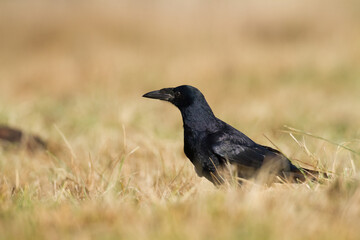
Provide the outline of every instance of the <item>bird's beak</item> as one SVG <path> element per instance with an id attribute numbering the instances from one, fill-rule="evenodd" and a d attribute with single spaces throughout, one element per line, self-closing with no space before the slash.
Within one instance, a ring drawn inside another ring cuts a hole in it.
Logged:
<path id="1" fill-rule="evenodd" d="M 173 88 L 162 88 L 164 89 L 149 92 L 143 95 L 143 97 L 147 98 L 160 99 L 158 100 L 170 101 L 174 99 L 174 95 Z"/>

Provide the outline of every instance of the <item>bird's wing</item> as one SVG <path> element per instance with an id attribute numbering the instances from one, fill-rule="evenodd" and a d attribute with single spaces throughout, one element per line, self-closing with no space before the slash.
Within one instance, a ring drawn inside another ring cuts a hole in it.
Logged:
<path id="1" fill-rule="evenodd" d="M 277 155 L 276 150 L 272 151 L 273 149 L 256 144 L 244 135 L 240 134 L 218 133 L 220 134 L 215 134 L 210 137 L 211 146 L 213 153 L 225 160 L 229 161 L 230 163 L 234 163 L 244 165 L 249 167 L 260 168 L 263 163 L 265 158 L 268 157 Z"/>

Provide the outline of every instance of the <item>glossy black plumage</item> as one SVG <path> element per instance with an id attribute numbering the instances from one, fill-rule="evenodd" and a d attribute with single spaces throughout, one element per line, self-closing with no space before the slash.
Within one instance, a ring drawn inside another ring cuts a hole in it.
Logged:
<path id="1" fill-rule="evenodd" d="M 196 172 L 200 177 L 204 177 L 216 185 L 224 182 L 224 173 L 228 169 L 227 162 L 237 167 L 238 178 L 250 178 L 257 177 L 262 169 L 270 176 L 277 176 L 287 180 L 301 181 L 305 179 L 303 173 L 286 158 L 283 154 L 276 150 L 269 147 L 257 144 L 244 134 L 216 117 L 215 116 L 202 93 L 194 87 L 185 85 L 174 88 L 167 88 L 147 93 L 142 97 L 153 98 L 168 101 L 175 105 L 180 111 L 183 119 L 184 135 L 184 151 L 186 155 L 194 165 Z M 309 170 L 304 171 L 311 174 L 317 174 L 317 172 Z"/>

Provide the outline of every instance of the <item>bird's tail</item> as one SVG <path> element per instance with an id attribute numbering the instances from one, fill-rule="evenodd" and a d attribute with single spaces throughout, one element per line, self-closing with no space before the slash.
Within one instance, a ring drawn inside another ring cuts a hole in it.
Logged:
<path id="1" fill-rule="evenodd" d="M 287 179 L 292 180 L 296 182 L 304 182 L 307 180 L 309 180 L 317 182 L 322 179 L 325 178 L 329 178 L 329 176 L 325 172 L 303 168 L 298 168 L 294 166 L 291 168 L 289 173 L 285 175 Z"/>

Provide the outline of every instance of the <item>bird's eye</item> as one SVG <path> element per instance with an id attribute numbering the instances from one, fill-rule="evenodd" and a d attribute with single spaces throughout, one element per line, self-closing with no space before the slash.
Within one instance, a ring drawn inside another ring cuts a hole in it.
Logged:
<path id="1" fill-rule="evenodd" d="M 180 97 L 181 95 L 181 93 L 179 92 L 175 92 L 175 97 Z"/>

